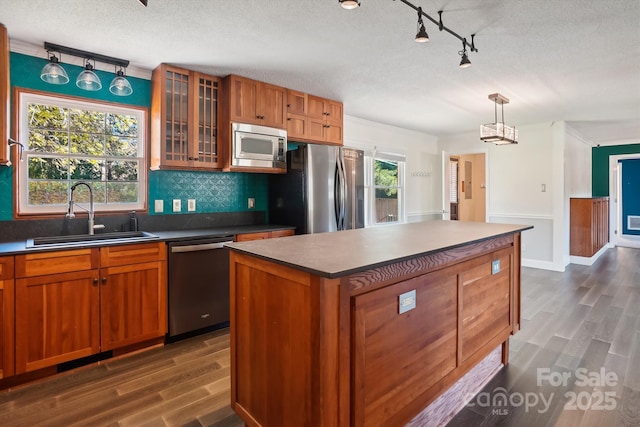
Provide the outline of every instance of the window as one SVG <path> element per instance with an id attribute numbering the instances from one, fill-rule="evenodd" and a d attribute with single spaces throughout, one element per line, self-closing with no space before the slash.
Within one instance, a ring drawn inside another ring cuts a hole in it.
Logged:
<path id="1" fill-rule="evenodd" d="M 381 153 L 377 153 L 372 159 L 372 168 L 373 181 L 371 211 L 371 224 L 378 224 L 404 222 L 404 172 L 405 162 L 403 156 Z"/>
<path id="2" fill-rule="evenodd" d="M 70 189 L 72 185 L 80 181 L 88 182 L 93 190 L 95 211 L 111 211 L 144 209 L 146 205 L 145 147 L 146 111 L 141 108 L 112 104 L 91 102 L 21 91 L 19 95 L 20 129 L 19 140 L 26 144 L 23 159 L 18 168 L 18 214 L 49 213 L 63 213 L 67 209 Z M 74 200 L 80 203 L 88 203 L 90 191 L 84 186 L 79 186 L 74 194 Z"/>

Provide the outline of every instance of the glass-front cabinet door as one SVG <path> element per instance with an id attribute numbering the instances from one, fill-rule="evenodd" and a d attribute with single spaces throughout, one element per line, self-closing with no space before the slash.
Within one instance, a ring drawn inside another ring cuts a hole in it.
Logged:
<path id="1" fill-rule="evenodd" d="M 220 82 L 219 78 L 163 64 L 153 71 L 152 82 L 151 169 L 219 169 L 219 159 L 217 139 L 218 90 Z"/>

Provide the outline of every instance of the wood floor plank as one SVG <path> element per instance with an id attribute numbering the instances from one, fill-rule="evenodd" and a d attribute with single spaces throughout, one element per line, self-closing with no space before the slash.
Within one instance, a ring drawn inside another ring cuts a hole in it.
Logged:
<path id="1" fill-rule="evenodd" d="M 611 345 L 610 353 L 611 352 L 622 356 L 629 357 L 631 344 L 633 334 L 630 332 L 635 330 L 638 324 L 638 317 L 629 315 L 623 314 L 616 329 Z"/>

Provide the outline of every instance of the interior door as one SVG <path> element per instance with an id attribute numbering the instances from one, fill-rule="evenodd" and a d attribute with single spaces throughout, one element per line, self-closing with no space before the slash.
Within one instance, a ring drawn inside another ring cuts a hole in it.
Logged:
<path id="1" fill-rule="evenodd" d="M 442 216 L 442 220 L 450 220 L 450 209 L 449 204 L 450 186 L 450 182 L 449 178 L 451 173 L 450 167 L 451 168 L 449 160 L 451 155 L 447 151 L 443 151 L 442 154 Z"/>

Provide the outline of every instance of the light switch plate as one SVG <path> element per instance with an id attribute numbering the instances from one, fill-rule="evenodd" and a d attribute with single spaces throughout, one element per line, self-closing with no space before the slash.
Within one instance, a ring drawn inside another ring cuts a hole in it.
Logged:
<path id="1" fill-rule="evenodd" d="M 163 206 L 163 200 L 155 200 L 154 203 L 154 212 L 157 213 L 162 213 L 164 209 Z"/>
<path id="2" fill-rule="evenodd" d="M 251 209 L 255 208 L 255 198 L 248 198 L 248 208 Z"/>
<path id="3" fill-rule="evenodd" d="M 497 260 L 492 261 L 492 275 L 498 274 L 500 271 L 500 261 L 499 259 Z"/>
<path id="4" fill-rule="evenodd" d="M 398 296 L 399 306 L 399 314 L 402 314 L 408 311 L 412 310 L 416 308 L 416 290 L 412 290 L 402 294 Z"/>
<path id="5" fill-rule="evenodd" d="M 195 211 L 196 209 L 196 200 L 194 199 L 188 199 L 188 211 L 191 212 Z"/>
<path id="6" fill-rule="evenodd" d="M 173 212 L 180 212 L 181 210 L 181 200 L 179 199 L 173 199 Z"/>

